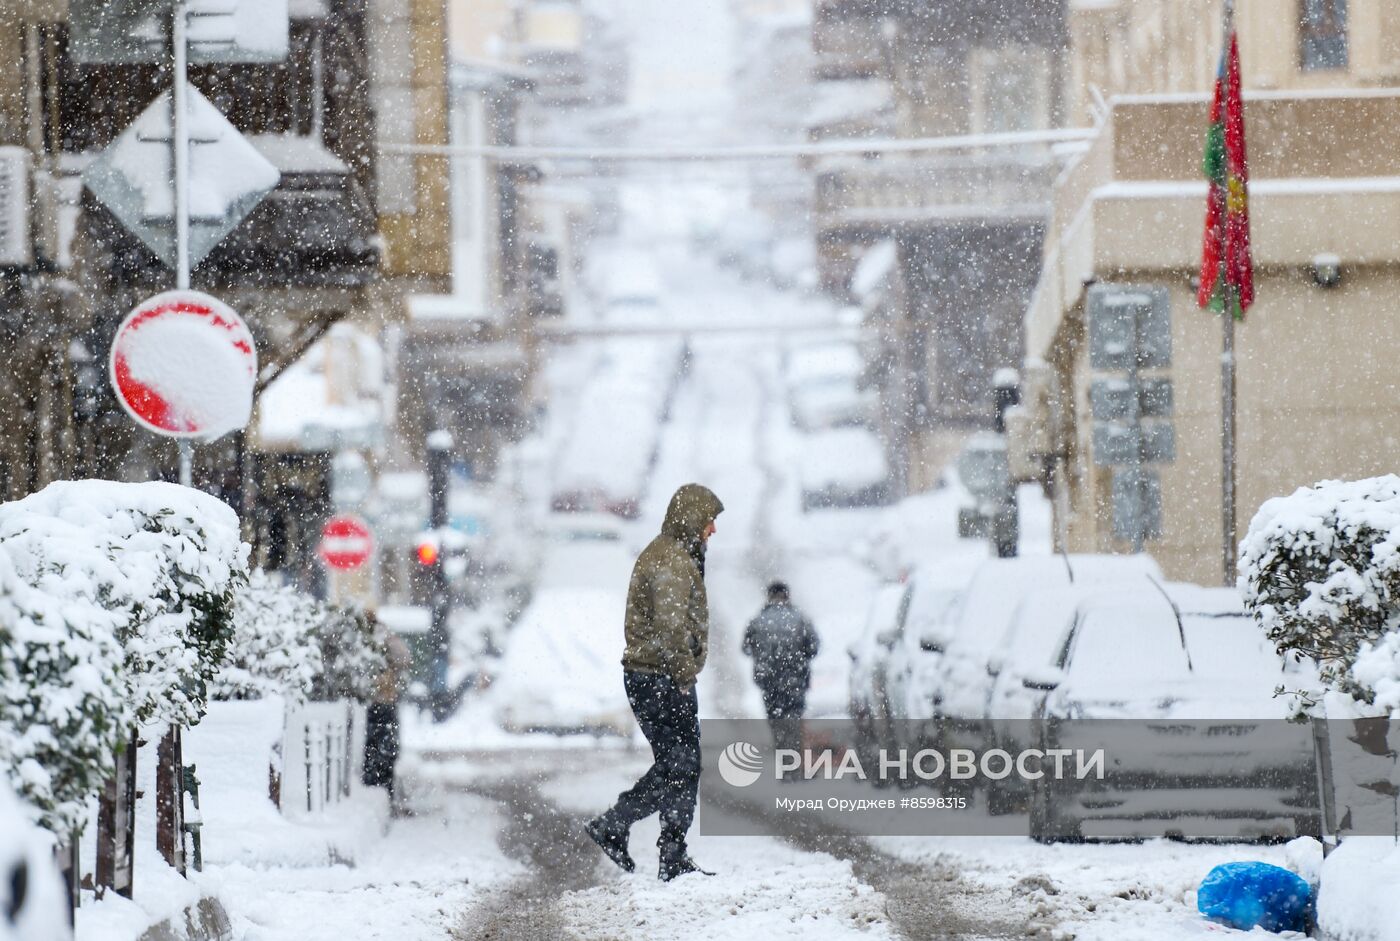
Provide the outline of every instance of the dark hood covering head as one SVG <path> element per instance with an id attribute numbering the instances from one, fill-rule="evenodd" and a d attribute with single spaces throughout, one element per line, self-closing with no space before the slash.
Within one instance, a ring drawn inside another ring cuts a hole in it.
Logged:
<path id="1" fill-rule="evenodd" d="M 710 489 L 698 484 L 687 484 L 680 487 L 673 496 L 668 507 L 661 529 L 662 534 L 676 539 L 683 544 L 700 565 L 703 574 L 705 542 L 702 537 L 705 530 L 724 509 L 722 502 Z"/>

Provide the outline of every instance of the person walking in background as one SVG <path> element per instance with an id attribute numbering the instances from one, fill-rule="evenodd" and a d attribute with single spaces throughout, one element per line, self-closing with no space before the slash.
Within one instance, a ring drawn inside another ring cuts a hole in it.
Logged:
<path id="1" fill-rule="evenodd" d="M 819 637 L 809 619 L 792 603 L 788 586 L 779 580 L 768 585 L 766 604 L 747 626 L 742 643 L 742 652 L 753 659 L 753 677 L 761 692 L 775 748 L 797 750 L 801 749 L 801 722 L 811 678 L 811 663 L 820 649 Z"/>
<path id="2" fill-rule="evenodd" d="M 366 786 L 387 788 L 392 815 L 397 816 L 401 810 L 396 789 L 396 767 L 400 746 L 398 709 L 399 701 L 406 687 L 412 659 L 407 645 L 399 635 L 376 626 L 376 634 L 380 636 L 385 652 L 385 666 L 375 679 L 366 713 L 365 750 L 362 780 Z"/>
<path id="3" fill-rule="evenodd" d="M 633 713 L 653 752 L 653 765 L 631 789 L 620 794 L 613 808 L 586 824 L 586 832 L 615 863 L 629 873 L 636 867 L 627 847 L 631 825 L 653 813 L 660 813 L 659 878 L 665 882 L 688 872 L 703 872 L 689 856 L 685 840 L 695 812 L 700 774 L 700 737 L 696 682 L 707 658 L 709 618 L 704 578 L 706 546 L 724 506 L 712 491 L 696 483 L 679 487 L 671 500 L 659 535 L 641 552 L 630 577 L 625 619 L 624 685 Z"/>

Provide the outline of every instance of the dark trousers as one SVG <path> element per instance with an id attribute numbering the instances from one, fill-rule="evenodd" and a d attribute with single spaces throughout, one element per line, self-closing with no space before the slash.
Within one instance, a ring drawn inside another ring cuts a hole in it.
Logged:
<path id="1" fill-rule="evenodd" d="M 662 825 L 661 843 L 683 844 L 694 817 L 700 774 L 700 731 L 695 687 L 683 692 L 669 676 L 628 670 L 624 675 L 624 683 L 630 704 L 638 723 L 652 750 L 654 763 L 632 788 L 622 793 L 609 815 L 613 824 L 628 826 L 659 811 Z"/>
<path id="2" fill-rule="evenodd" d="M 775 749 L 801 750 L 801 721 L 805 708 L 806 686 L 786 682 L 768 681 L 759 684 L 774 743 Z"/>
<path id="3" fill-rule="evenodd" d="M 365 785 L 388 788 L 391 801 L 394 796 L 395 768 L 399 752 L 399 730 L 396 704 L 372 703 L 366 709 L 365 753 L 362 780 Z"/>

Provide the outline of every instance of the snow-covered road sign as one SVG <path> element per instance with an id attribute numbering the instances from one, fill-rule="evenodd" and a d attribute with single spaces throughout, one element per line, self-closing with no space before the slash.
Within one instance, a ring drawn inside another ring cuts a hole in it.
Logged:
<path id="1" fill-rule="evenodd" d="M 367 561 L 373 548 L 372 534 L 367 524 L 357 516 L 350 514 L 342 514 L 331 518 L 324 526 L 317 554 L 328 567 L 341 571 L 357 569 Z"/>
<path id="2" fill-rule="evenodd" d="M 288 56 L 289 0 L 187 0 L 190 21 L 188 41 L 191 64 L 280 62 Z M 82 64 L 141 64 L 162 61 L 167 57 L 168 27 L 173 0 L 70 0 L 70 48 L 75 61 Z"/>
<path id="3" fill-rule="evenodd" d="M 172 94 L 168 89 L 155 100 L 83 173 L 84 183 L 103 204 L 165 263 L 174 268 L 176 256 L 171 138 Z M 190 168 L 189 191 L 190 219 L 190 265 L 196 265 L 279 183 L 280 173 L 193 85 L 189 89 Z"/>
<path id="4" fill-rule="evenodd" d="M 237 313 L 217 299 L 197 291 L 171 291 L 154 296 L 131 311 L 117 331 L 110 353 L 110 379 L 120 402 L 137 423 L 159 435 L 210 440 L 245 426 L 250 418 L 257 371 L 257 359 L 252 334 Z"/>

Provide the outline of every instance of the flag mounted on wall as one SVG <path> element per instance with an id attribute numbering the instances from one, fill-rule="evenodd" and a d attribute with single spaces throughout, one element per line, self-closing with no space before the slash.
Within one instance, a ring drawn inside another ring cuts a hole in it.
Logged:
<path id="1" fill-rule="evenodd" d="M 1253 267 L 1251 255 L 1247 163 L 1237 35 L 1231 21 L 1227 24 L 1225 44 L 1216 80 L 1203 165 L 1209 186 L 1198 299 L 1199 306 L 1222 312 L 1227 310 L 1239 320 L 1254 301 Z"/>

